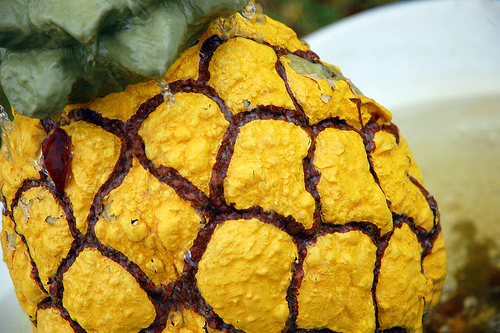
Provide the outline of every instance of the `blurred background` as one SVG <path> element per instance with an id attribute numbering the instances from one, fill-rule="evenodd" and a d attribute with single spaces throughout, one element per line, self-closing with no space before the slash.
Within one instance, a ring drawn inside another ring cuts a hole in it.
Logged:
<path id="1" fill-rule="evenodd" d="M 301 38 L 324 26 L 344 18 L 371 8 L 398 1 L 396 0 L 260 0 L 256 2 L 261 4 L 264 10 L 264 13 L 272 18 L 284 23 L 296 31 L 300 39 Z"/>

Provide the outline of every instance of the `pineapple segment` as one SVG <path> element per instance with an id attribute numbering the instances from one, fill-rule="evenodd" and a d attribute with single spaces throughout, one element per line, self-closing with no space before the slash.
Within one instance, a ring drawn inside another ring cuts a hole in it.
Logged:
<path id="1" fill-rule="evenodd" d="M 291 280 L 291 270 L 293 262 L 298 258 L 297 250 L 291 237 L 277 228 L 256 219 L 244 220 L 226 221 L 222 224 L 218 225 L 204 255 L 199 264 L 199 268 L 196 277 L 202 295 L 214 310 L 237 329 L 252 333 L 266 332 L 277 333 L 282 331 L 289 315 L 289 311 L 286 299 L 288 286 Z"/>
<path id="2" fill-rule="evenodd" d="M 304 263 L 304 276 L 298 297 L 299 314 L 296 322 L 299 328 L 313 329 L 317 327 L 324 327 L 337 332 L 375 332 L 375 310 L 374 303 L 369 301 L 372 296 L 371 290 L 373 283 L 373 271 L 375 266 L 377 249 L 370 239 L 360 231 L 352 231 L 345 233 L 328 234 L 317 238 L 316 244 L 309 247 Z"/>
<path id="3" fill-rule="evenodd" d="M 302 160 L 307 156 L 311 140 L 307 133 L 297 126 L 283 121 L 256 120 L 245 125 L 241 128 L 235 144 L 234 151 L 224 184 L 225 188 L 225 197 L 228 204 L 234 204 L 237 209 L 245 209 L 254 206 L 261 206 L 265 212 L 274 211 L 285 216 L 292 216 L 307 229 L 312 227 L 315 208 L 315 202 L 313 196 L 306 190 Z M 280 148 L 289 147 L 285 150 Z"/>
<path id="4" fill-rule="evenodd" d="M 412 218 L 417 225 L 430 231 L 434 226 L 434 222 L 435 218 L 428 201 L 420 189 L 410 180 L 409 173 L 411 166 L 412 160 L 409 156 L 405 154 L 405 147 L 397 144 L 395 136 L 388 132 L 380 131 L 375 134 L 374 142 L 376 147 L 373 153 L 373 164 L 374 170 L 377 175 L 382 189 L 391 203 L 390 208 L 393 213 L 398 214 L 405 215 Z M 398 186 L 393 185 L 398 184 Z"/>
<path id="5" fill-rule="evenodd" d="M 384 194 L 370 173 L 370 168 L 362 138 L 356 132 L 340 129 L 328 128 L 318 134 L 314 163 L 322 176 L 318 184 L 318 190 L 322 199 L 322 215 L 325 223 L 344 224 L 354 221 L 360 222 L 365 221 L 373 223 L 381 230 L 382 235 L 393 229 L 392 215 L 387 206 Z M 352 191 L 352 188 L 357 188 L 357 191 Z"/>
<path id="6" fill-rule="evenodd" d="M 88 332 L 138 332 L 142 329 L 146 328 L 154 321 L 156 313 L 155 308 L 145 291 L 140 287 L 135 278 L 120 265 L 111 259 L 104 257 L 97 249 L 84 249 L 76 258 L 74 263 L 64 275 L 65 285 L 62 304 L 68 311 L 70 316 L 75 320 Z"/>
<path id="7" fill-rule="evenodd" d="M 416 236 L 406 224 L 403 224 L 401 228 L 396 228 L 382 257 L 379 279 L 377 287 L 377 299 L 379 314 L 379 321 L 381 330 L 396 327 L 406 327 L 413 332 L 422 332 L 422 319 L 424 308 L 424 298 L 427 292 L 427 282 L 422 270 L 421 259 L 417 254 L 422 252 L 422 248 L 418 241 Z"/>

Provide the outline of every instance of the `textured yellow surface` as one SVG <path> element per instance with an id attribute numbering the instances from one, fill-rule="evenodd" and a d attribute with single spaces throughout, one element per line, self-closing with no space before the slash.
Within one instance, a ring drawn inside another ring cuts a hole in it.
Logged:
<path id="1" fill-rule="evenodd" d="M 74 332 L 69 322 L 61 317 L 61 314 L 59 310 L 52 308 L 48 308 L 46 309 L 42 309 L 37 312 L 37 318 L 39 322 L 37 326 L 37 333 L 70 333 Z"/>
<path id="2" fill-rule="evenodd" d="M 286 297 L 287 289 L 291 279 L 291 268 L 293 263 L 297 258 L 297 250 L 290 236 L 271 225 L 263 223 L 256 219 L 227 221 L 217 227 L 204 255 L 199 264 L 199 269 L 196 276 L 201 293 L 210 305 L 229 323 L 246 332 L 253 333 L 267 332 L 272 333 L 282 331 L 289 313 Z"/>
<path id="3" fill-rule="evenodd" d="M 285 216 L 291 215 L 308 229 L 312 226 L 312 219 L 315 207 L 314 199 L 305 188 L 302 160 L 307 154 L 311 140 L 305 131 L 293 124 L 281 121 L 271 120 L 257 120 L 247 124 L 242 127 L 235 145 L 235 152 L 232 158 L 225 181 L 225 198 L 228 203 L 235 203 L 236 208 L 243 209 L 258 205 L 262 207 L 266 212 L 275 211 Z M 288 147 L 284 151 L 282 147 Z"/>
<path id="4" fill-rule="evenodd" d="M 64 111 L 66 113 L 76 108 L 86 108 L 94 110 L 109 118 L 118 119 L 122 121 L 127 121 L 137 110 L 140 105 L 146 100 L 161 92 L 159 86 L 153 82 L 146 82 L 128 86 L 123 93 L 112 93 L 102 98 L 98 98 L 86 104 L 75 104 L 67 106 Z"/>
<path id="5" fill-rule="evenodd" d="M 105 182 L 108 178 L 118 158 L 121 146 L 121 142 L 117 137 L 97 126 L 86 123 L 77 122 L 62 127 L 71 138 L 72 142 L 72 170 L 70 179 L 67 185 L 66 191 L 72 202 L 76 220 L 77 227 L 82 233 L 86 233 L 87 223 L 87 217 L 93 198 L 99 189 Z M 88 158 L 97 152 L 95 151 L 99 151 L 99 158 Z"/>
<path id="6" fill-rule="evenodd" d="M 208 195 L 210 178 L 216 155 L 221 143 L 223 134 L 229 125 L 215 102 L 202 94 L 179 93 L 175 95 L 175 101 L 171 104 L 164 103 L 154 112 L 148 118 L 141 127 L 139 134 L 143 137 L 146 147 L 146 155 L 152 160 L 155 165 L 162 165 L 174 168 Z"/>
<path id="7" fill-rule="evenodd" d="M 2 192 L 8 202 L 12 201 L 15 193 L 25 179 L 30 178 L 37 178 L 39 169 L 41 171 L 40 146 L 46 135 L 39 121 L 17 114 L 12 123 L 2 124 L 5 131 L 2 128 L 2 147 L 0 151 L 2 162 L 1 168 L 2 186 Z"/>
<path id="8" fill-rule="evenodd" d="M 200 59 L 200 44 L 197 44 L 184 52 L 182 56 L 176 60 L 166 73 L 165 77 L 167 77 L 172 81 L 190 79 L 197 79 L 199 74 L 198 67 L 196 66 L 192 66 L 193 63 L 199 63 Z"/>
<path id="9" fill-rule="evenodd" d="M 359 231 L 352 231 L 347 233 L 330 234 L 319 237 L 316 243 L 308 248 L 308 252 L 304 262 L 304 278 L 300 287 L 298 299 L 299 314 L 297 320 L 297 327 L 311 329 L 318 327 L 324 327 L 336 332 L 375 332 L 375 309 L 371 292 L 377 250 L 368 236 Z"/>
<path id="10" fill-rule="evenodd" d="M 287 92 L 282 79 L 275 70 L 275 64 L 278 58 L 272 48 L 244 38 L 234 38 L 225 43 L 216 50 L 209 67 L 211 74 L 209 83 L 227 103 L 233 113 L 238 113 L 247 110 L 247 101 L 253 105 L 273 105 L 288 108 L 293 108 L 293 103 Z"/>
<path id="11" fill-rule="evenodd" d="M 428 203 L 419 188 L 411 182 L 408 176 L 411 169 L 411 160 L 405 153 L 406 147 L 403 148 L 396 143 L 396 138 L 388 132 L 380 131 L 375 134 L 374 140 L 376 148 L 372 155 L 373 159 L 374 169 L 379 178 L 382 189 L 391 203 L 390 207 L 391 211 L 397 214 L 403 214 L 414 219 L 416 224 L 428 230 L 433 227 L 434 217 Z"/>
<path id="12" fill-rule="evenodd" d="M 424 275 L 426 276 L 428 288 L 425 298 L 425 311 L 436 305 L 439 300 L 446 276 L 446 262 L 447 264 L 444 240 L 440 233 L 434 244 L 431 254 L 425 257 L 422 263 Z"/>
<path id="13" fill-rule="evenodd" d="M 146 293 L 139 285 L 133 276 L 117 263 L 99 253 L 97 249 L 84 249 L 78 256 L 75 262 L 64 275 L 65 284 L 63 304 L 72 318 L 78 321 L 81 326 L 89 332 L 117 333 L 122 332 L 138 332 L 152 323 L 155 317 L 155 310 Z"/>
<path id="14" fill-rule="evenodd" d="M 384 194 L 370 173 L 370 168 L 362 138 L 355 132 L 329 128 L 318 134 L 314 164 L 322 175 L 318 185 L 318 190 L 322 198 L 322 216 L 326 223 L 343 224 L 353 221 L 364 221 L 373 223 L 381 229 L 383 235 L 392 229 L 392 215 L 387 206 Z M 359 189 L 353 192 L 353 188 Z"/>
<path id="15" fill-rule="evenodd" d="M 122 93 L 108 95 L 84 105 L 69 105 L 60 119 L 33 120 L 16 114 L 13 122 L 0 118 L 6 134 L 0 156 L 0 201 L 6 206 L 0 240 L 19 301 L 39 332 L 166 332 L 290 333 L 300 330 L 347 332 L 371 332 L 402 328 L 409 332 L 421 331 L 423 314 L 438 302 L 446 273 L 446 254 L 435 201 L 423 186 L 423 179 L 409 147 L 392 121 L 390 112 L 364 95 L 333 66 L 321 62 L 291 30 L 275 20 L 258 15 L 248 20 L 238 15 L 214 21 L 200 41 L 175 62 L 164 79 L 130 86 Z M 62 141 L 71 138 L 71 155 L 42 154 L 41 143 L 57 130 Z M 59 158 L 68 168 L 67 183 L 58 191 L 54 182 Z"/>
<path id="16" fill-rule="evenodd" d="M 350 125 L 356 128 L 361 128 L 357 107 L 355 103 L 349 99 L 356 97 L 344 81 L 338 81 L 323 79 L 316 75 L 312 75 L 306 76 L 297 74 L 289 65 L 292 60 L 285 56 L 279 58 L 285 68 L 288 82 L 293 93 L 300 104 L 304 106 L 304 113 L 309 119 L 310 124 L 315 124 L 322 120 L 331 117 L 338 117 L 346 122 Z"/>
<path id="17" fill-rule="evenodd" d="M 381 264 L 379 279 L 376 292 L 377 292 L 380 328 L 385 329 L 393 327 L 407 327 L 410 332 L 417 331 L 421 331 L 423 310 L 424 310 L 424 297 L 427 291 L 426 279 L 422 272 L 420 254 L 422 250 L 415 235 L 405 223 L 401 228 L 396 228 L 385 251 Z"/>
<path id="18" fill-rule="evenodd" d="M 172 188 L 156 179 L 136 162 L 120 187 L 109 194 L 104 200 L 103 204 L 105 209 L 96 224 L 95 231 L 99 240 L 123 253 L 141 268 L 155 284 L 167 284 L 178 278 L 183 268 L 185 251 L 190 247 L 200 228 L 200 223 L 202 219 L 188 203 L 179 198 Z"/>
<path id="19" fill-rule="evenodd" d="M 61 262 L 66 256 L 71 248 L 71 244 L 73 240 L 67 223 L 65 214 L 52 195 L 48 190 L 40 187 L 35 187 L 24 193 L 18 206 L 14 211 L 14 217 L 17 222 L 16 227 L 16 231 L 23 234 L 30 249 L 30 254 L 37 266 L 39 275 L 45 289 L 48 291 L 49 285 L 49 281 L 55 274 Z"/>

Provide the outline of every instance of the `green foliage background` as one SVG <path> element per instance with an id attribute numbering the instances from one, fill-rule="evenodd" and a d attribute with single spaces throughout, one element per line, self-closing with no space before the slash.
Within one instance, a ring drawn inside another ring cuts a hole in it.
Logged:
<path id="1" fill-rule="evenodd" d="M 255 0 L 262 5 L 264 13 L 272 18 L 284 23 L 296 31 L 299 37 L 303 37 L 308 34 L 324 26 L 346 17 L 374 7 L 397 1 L 398 0 Z"/>

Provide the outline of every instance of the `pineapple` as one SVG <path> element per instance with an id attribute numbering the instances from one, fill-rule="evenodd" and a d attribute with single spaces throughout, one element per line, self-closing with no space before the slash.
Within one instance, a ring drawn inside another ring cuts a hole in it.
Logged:
<path id="1" fill-rule="evenodd" d="M 407 143 L 385 108 L 362 94 L 336 67 L 322 62 L 288 27 L 261 14 L 246 12 L 214 20 L 194 46 L 186 50 L 170 67 L 162 79 L 128 85 L 125 90 L 83 103 L 67 105 L 59 118 L 34 119 L 14 112 L 14 119 L 2 118 L 3 144 L 0 156 L 2 201 L 4 205 L 1 238 L 4 260 L 9 268 L 19 302 L 32 322 L 34 332 L 376 332 L 384 331 L 421 332 L 423 317 L 438 301 L 446 274 L 446 257 L 436 201 L 423 185 L 422 176 Z"/>

